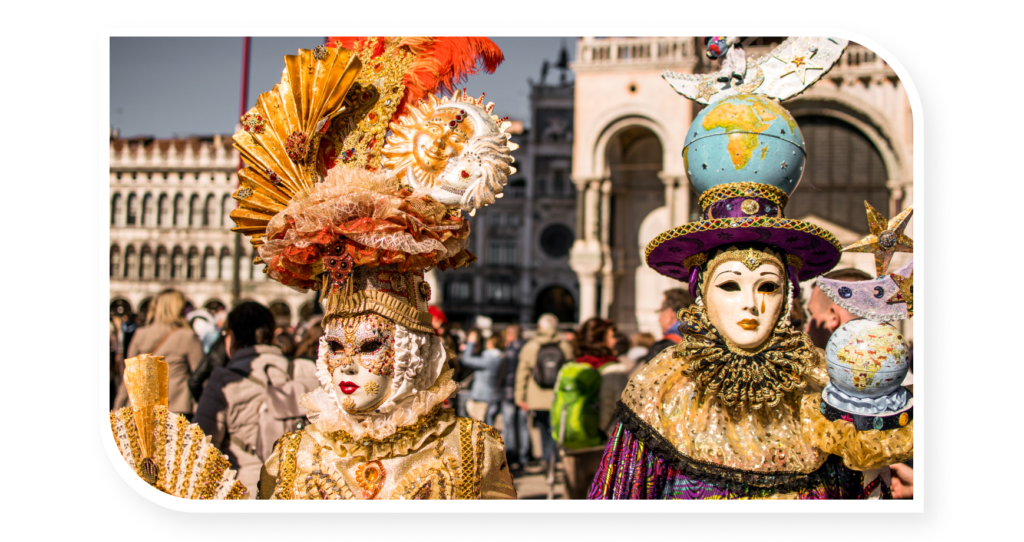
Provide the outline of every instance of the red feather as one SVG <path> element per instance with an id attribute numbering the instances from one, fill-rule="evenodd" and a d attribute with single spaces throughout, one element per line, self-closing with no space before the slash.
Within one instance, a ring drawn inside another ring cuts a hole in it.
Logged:
<path id="1" fill-rule="evenodd" d="M 505 58 L 499 48 L 490 38 L 480 37 L 409 37 L 400 39 L 399 45 L 414 54 L 415 58 L 403 79 L 406 87 L 406 92 L 393 117 L 397 118 L 405 113 L 407 104 L 419 102 L 431 93 L 452 94 L 459 84 L 482 69 L 487 73 L 492 73 Z M 367 45 L 368 37 L 329 37 L 326 44 L 333 47 L 339 46 L 358 51 Z M 377 41 L 373 58 L 383 53 L 386 40 L 393 40 L 399 38 L 386 38 Z"/>

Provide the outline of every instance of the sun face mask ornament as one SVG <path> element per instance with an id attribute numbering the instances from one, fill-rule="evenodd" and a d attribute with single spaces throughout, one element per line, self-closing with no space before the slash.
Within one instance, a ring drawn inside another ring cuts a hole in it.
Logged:
<path id="1" fill-rule="evenodd" d="M 515 173 L 511 152 L 519 147 L 509 141 L 510 135 L 506 131 L 511 125 L 507 120 L 491 115 L 494 103 L 482 106 L 483 98 L 474 99 L 457 90 L 451 99 L 429 96 L 426 102 L 410 107 L 409 113 L 391 124 L 392 133 L 382 151 L 385 166 L 390 168 L 417 193 L 426 193 L 443 204 L 466 211 L 472 216 L 478 208 L 494 203 L 496 198 L 500 198 L 508 176 Z"/>

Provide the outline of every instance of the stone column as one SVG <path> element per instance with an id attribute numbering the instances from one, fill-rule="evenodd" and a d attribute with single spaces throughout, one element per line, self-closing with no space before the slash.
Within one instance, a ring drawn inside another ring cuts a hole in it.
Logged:
<path id="1" fill-rule="evenodd" d="M 600 181 L 601 200 L 600 211 L 600 249 L 602 257 L 601 277 L 602 293 L 600 303 L 600 317 L 608 320 L 611 305 L 614 300 L 614 262 L 611 253 L 610 224 L 612 219 L 611 212 L 611 189 L 612 183 L 609 178 Z"/>
<path id="2" fill-rule="evenodd" d="M 584 221 L 584 239 L 588 242 L 598 242 L 600 233 L 599 196 L 600 179 L 592 179 L 588 181 L 586 191 L 584 203 L 585 204 Z"/>
<path id="3" fill-rule="evenodd" d="M 581 323 L 595 316 L 596 316 L 596 306 L 597 302 L 596 295 L 596 277 L 593 273 L 577 272 L 578 276 L 580 292 L 579 321 Z"/>

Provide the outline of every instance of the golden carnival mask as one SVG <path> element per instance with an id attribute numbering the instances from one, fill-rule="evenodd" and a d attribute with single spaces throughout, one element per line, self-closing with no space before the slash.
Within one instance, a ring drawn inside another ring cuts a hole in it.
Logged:
<path id="1" fill-rule="evenodd" d="M 367 313 L 358 316 L 332 319 L 327 322 L 324 335 L 321 339 L 319 351 L 320 360 L 325 364 L 332 379 L 332 386 L 345 410 L 352 412 L 366 410 L 377 406 L 388 397 L 394 372 L 395 358 L 395 323 L 377 314 Z"/>

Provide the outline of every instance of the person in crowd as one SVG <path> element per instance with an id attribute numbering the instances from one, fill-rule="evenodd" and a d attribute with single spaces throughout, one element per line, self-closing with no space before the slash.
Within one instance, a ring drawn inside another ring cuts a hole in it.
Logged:
<path id="1" fill-rule="evenodd" d="M 186 303 L 184 296 L 176 290 L 165 290 L 157 296 L 152 303 L 146 325 L 134 332 L 126 354 L 126 359 L 146 353 L 156 356 L 162 356 L 168 365 L 168 410 L 173 413 L 182 414 L 191 419 L 196 404 L 188 387 L 188 381 L 192 373 L 200 364 L 204 356 L 202 344 L 190 326 L 184 314 Z M 122 408 L 130 403 L 123 382 L 119 386 L 114 408 Z"/>
<path id="2" fill-rule="evenodd" d="M 517 405 L 515 401 L 515 382 L 519 361 L 519 355 L 525 342 L 522 336 L 522 327 L 517 324 L 513 324 L 504 329 L 505 347 L 503 354 L 504 364 L 504 376 L 502 382 L 500 409 L 503 422 L 503 438 L 505 445 L 507 460 L 513 473 L 519 473 L 529 463 L 531 456 L 531 451 L 528 420 L 528 413 Z"/>
<path id="3" fill-rule="evenodd" d="M 554 386 L 557 369 L 566 363 L 575 360 L 575 353 L 572 345 L 562 337 L 558 330 L 559 320 L 554 314 L 546 313 L 540 316 L 537 323 L 537 336 L 525 343 L 520 351 L 518 367 L 516 372 L 514 396 L 515 402 L 522 410 L 533 412 L 533 421 L 540 433 L 542 453 L 542 463 L 545 468 L 550 461 L 554 460 L 555 444 L 551 434 L 550 410 L 554 397 Z M 540 383 L 535 379 L 539 376 L 546 381 Z M 554 376 L 545 367 L 554 369 Z M 542 362 L 537 371 L 538 361 Z"/>
<path id="4" fill-rule="evenodd" d="M 648 332 L 636 332 L 630 337 L 629 341 L 630 347 L 625 356 L 634 366 L 643 358 L 648 354 L 650 348 L 656 341 L 654 335 Z"/>
<path id="5" fill-rule="evenodd" d="M 858 317 L 833 302 L 825 293 L 815 286 L 811 288 L 811 292 L 807 307 L 809 314 L 806 326 L 806 333 L 817 348 L 825 348 L 828 340 L 834 331 L 847 322 Z M 873 277 L 864 272 L 853 268 L 845 268 L 825 274 L 824 278 L 829 279 L 853 282 L 869 280 Z"/>
<path id="6" fill-rule="evenodd" d="M 213 315 L 204 309 L 198 309 L 188 313 L 187 317 L 191 326 L 202 343 L 204 349 L 204 353 L 208 353 L 210 349 L 220 336 L 220 330 L 216 324 Z"/>
<path id="7" fill-rule="evenodd" d="M 320 339 L 324 334 L 322 324 L 317 317 L 316 321 L 308 323 L 303 334 L 301 339 L 296 347 L 294 354 L 294 359 L 303 359 L 315 362 L 318 356 L 318 352 Z"/>
<path id="8" fill-rule="evenodd" d="M 480 331 L 474 330 L 469 333 L 465 350 L 462 356 L 463 367 L 475 370 L 470 392 L 469 401 L 466 406 L 467 412 L 471 417 L 492 426 L 500 408 L 501 386 L 504 376 L 504 370 L 502 350 L 503 343 L 501 334 L 495 334 L 486 339 L 484 349 L 476 355 L 476 346 L 480 343 L 481 335 Z"/>
<path id="9" fill-rule="evenodd" d="M 576 362 L 589 364 L 599 371 L 604 364 L 618 362 L 616 351 L 618 344 L 615 325 L 610 321 L 595 316 L 587 321 L 578 329 L 575 347 Z"/>
<path id="10" fill-rule="evenodd" d="M 228 358 L 225 340 L 222 332 L 221 335 L 211 346 L 210 350 L 205 354 L 200 364 L 191 374 L 188 381 L 188 387 L 197 405 L 200 401 L 203 390 L 207 383 L 213 371 L 217 368 L 226 366 Z"/>
<path id="11" fill-rule="evenodd" d="M 289 359 L 294 359 L 297 346 L 294 337 L 289 331 L 280 331 L 275 337 L 272 343 L 281 349 L 283 355 Z"/>
<path id="12" fill-rule="evenodd" d="M 663 300 L 658 313 L 660 326 L 664 337 L 652 345 L 648 350 L 647 355 L 640 360 L 641 364 L 645 364 L 666 349 L 682 340 L 682 336 L 679 329 L 681 324 L 678 319 L 678 312 L 694 303 L 694 298 L 683 288 L 674 288 L 664 291 Z"/>
<path id="13" fill-rule="evenodd" d="M 626 356 L 622 355 L 623 363 L 615 353 L 621 349 L 615 323 L 596 317 L 588 320 L 578 329 L 576 349 L 576 362 L 589 364 L 600 372 L 601 380 L 598 396 L 598 429 L 604 432 L 612 422 L 616 403 L 629 380 L 629 376 L 633 367 Z"/>
<path id="14" fill-rule="evenodd" d="M 126 353 L 129 349 L 134 334 L 139 327 L 138 316 L 134 313 L 129 312 L 125 317 L 121 324 L 122 338 L 122 346 L 121 351 Z M 156 303 L 150 303 L 151 308 Z"/>
<path id="15" fill-rule="evenodd" d="M 204 433 L 212 438 L 212 444 L 224 453 L 238 472 L 237 479 L 245 485 L 251 495 L 257 495 L 257 483 L 263 460 L 255 454 L 259 425 L 259 411 L 263 404 L 264 392 L 267 385 L 279 385 L 289 380 L 289 361 L 282 353 L 279 347 L 271 344 L 275 327 L 275 318 L 268 308 L 254 302 L 242 302 L 228 314 L 224 336 L 229 361 L 227 366 L 214 369 L 196 411 L 195 420 Z"/>

